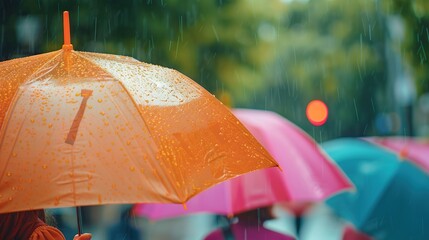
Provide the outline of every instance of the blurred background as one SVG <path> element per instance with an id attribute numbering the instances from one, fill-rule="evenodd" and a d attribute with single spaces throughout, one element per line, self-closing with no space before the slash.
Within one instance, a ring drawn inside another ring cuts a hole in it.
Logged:
<path id="1" fill-rule="evenodd" d="M 429 137 L 429 1 L 425 0 L 201 0 L 135 0 L 131 1 L 99 0 L 86 1 L 82 0 L 0 0 L 0 61 L 61 49 L 63 43 L 62 12 L 67 9 L 70 13 L 72 43 L 75 50 L 116 54 L 131 56 L 141 61 L 176 69 L 194 80 L 220 99 L 237 108 L 265 109 L 279 113 L 303 129 L 317 141 L 322 142 L 339 137 L 384 136 L 400 135 Z M 306 118 L 306 106 L 313 99 L 322 100 L 328 106 L 329 114 L 327 122 L 320 126 L 314 126 Z M 105 219 L 116 218 L 123 206 L 115 206 L 116 210 L 102 211 L 96 206 L 91 211 L 95 212 L 95 220 L 88 215 L 84 221 L 108 225 L 113 222 L 99 220 L 106 215 Z M 183 230 L 184 226 L 169 224 L 178 227 L 176 231 Z M 149 222 L 142 220 L 148 226 Z"/>
<path id="2" fill-rule="evenodd" d="M 214 0 L 204 1 L 182 0 L 84 1 L 14 0 L 1 0 L 0 59 L 4 60 L 61 49 L 62 43 L 62 11 L 70 11 L 72 41 L 75 50 L 118 54 L 131 56 L 141 61 L 177 69 L 197 82 L 219 98 L 225 93 L 230 97 L 232 106 L 265 109 L 279 113 L 304 129 L 318 141 L 322 141 L 341 136 L 390 135 L 406 135 L 427 136 L 429 117 L 428 43 L 429 39 L 429 3 L 424 0 L 359 0 L 355 1 L 333 0 Z M 323 126 L 313 127 L 305 116 L 305 105 L 312 99 L 320 99 L 329 106 L 329 118 Z"/>

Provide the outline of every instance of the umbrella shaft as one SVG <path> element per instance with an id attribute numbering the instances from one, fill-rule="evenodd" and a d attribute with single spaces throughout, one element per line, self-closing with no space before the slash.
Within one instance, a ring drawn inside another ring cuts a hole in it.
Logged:
<path id="1" fill-rule="evenodd" d="M 81 229 L 81 213 L 80 209 L 81 210 L 79 206 L 77 206 L 76 209 L 77 224 L 78 230 L 78 235 L 80 236 L 82 232 Z"/>

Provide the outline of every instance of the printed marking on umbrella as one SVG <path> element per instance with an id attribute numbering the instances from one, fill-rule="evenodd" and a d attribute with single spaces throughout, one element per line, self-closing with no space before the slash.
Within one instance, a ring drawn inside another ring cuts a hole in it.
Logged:
<path id="1" fill-rule="evenodd" d="M 72 145 L 74 145 L 76 138 L 79 126 L 84 114 L 88 99 L 92 94 L 93 90 L 83 89 L 81 91 L 81 95 L 83 98 L 79 109 L 73 121 L 72 125 L 66 138 L 65 143 Z"/>

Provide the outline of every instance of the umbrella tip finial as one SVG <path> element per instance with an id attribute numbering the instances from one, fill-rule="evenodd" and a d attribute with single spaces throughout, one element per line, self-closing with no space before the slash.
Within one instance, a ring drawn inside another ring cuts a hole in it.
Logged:
<path id="1" fill-rule="evenodd" d="M 69 17 L 69 13 L 68 11 L 64 11 L 63 14 L 63 24 L 64 38 L 64 42 L 63 47 L 62 45 L 63 50 L 71 50 L 73 49 L 73 45 L 71 44 L 70 35 L 70 28 Z"/>

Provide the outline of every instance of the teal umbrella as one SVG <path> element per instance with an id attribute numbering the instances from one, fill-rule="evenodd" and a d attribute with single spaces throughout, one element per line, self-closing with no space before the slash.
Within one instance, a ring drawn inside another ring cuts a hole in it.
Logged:
<path id="1" fill-rule="evenodd" d="M 327 153 L 340 167 L 355 185 L 357 191 L 351 192 L 343 192 L 330 198 L 326 202 L 339 216 L 349 221 L 359 230 L 377 239 L 399 240 L 411 239 L 420 240 L 429 240 L 429 175 L 406 159 L 400 159 L 393 153 L 366 141 L 358 139 L 344 138 L 327 142 L 321 145 Z"/>

